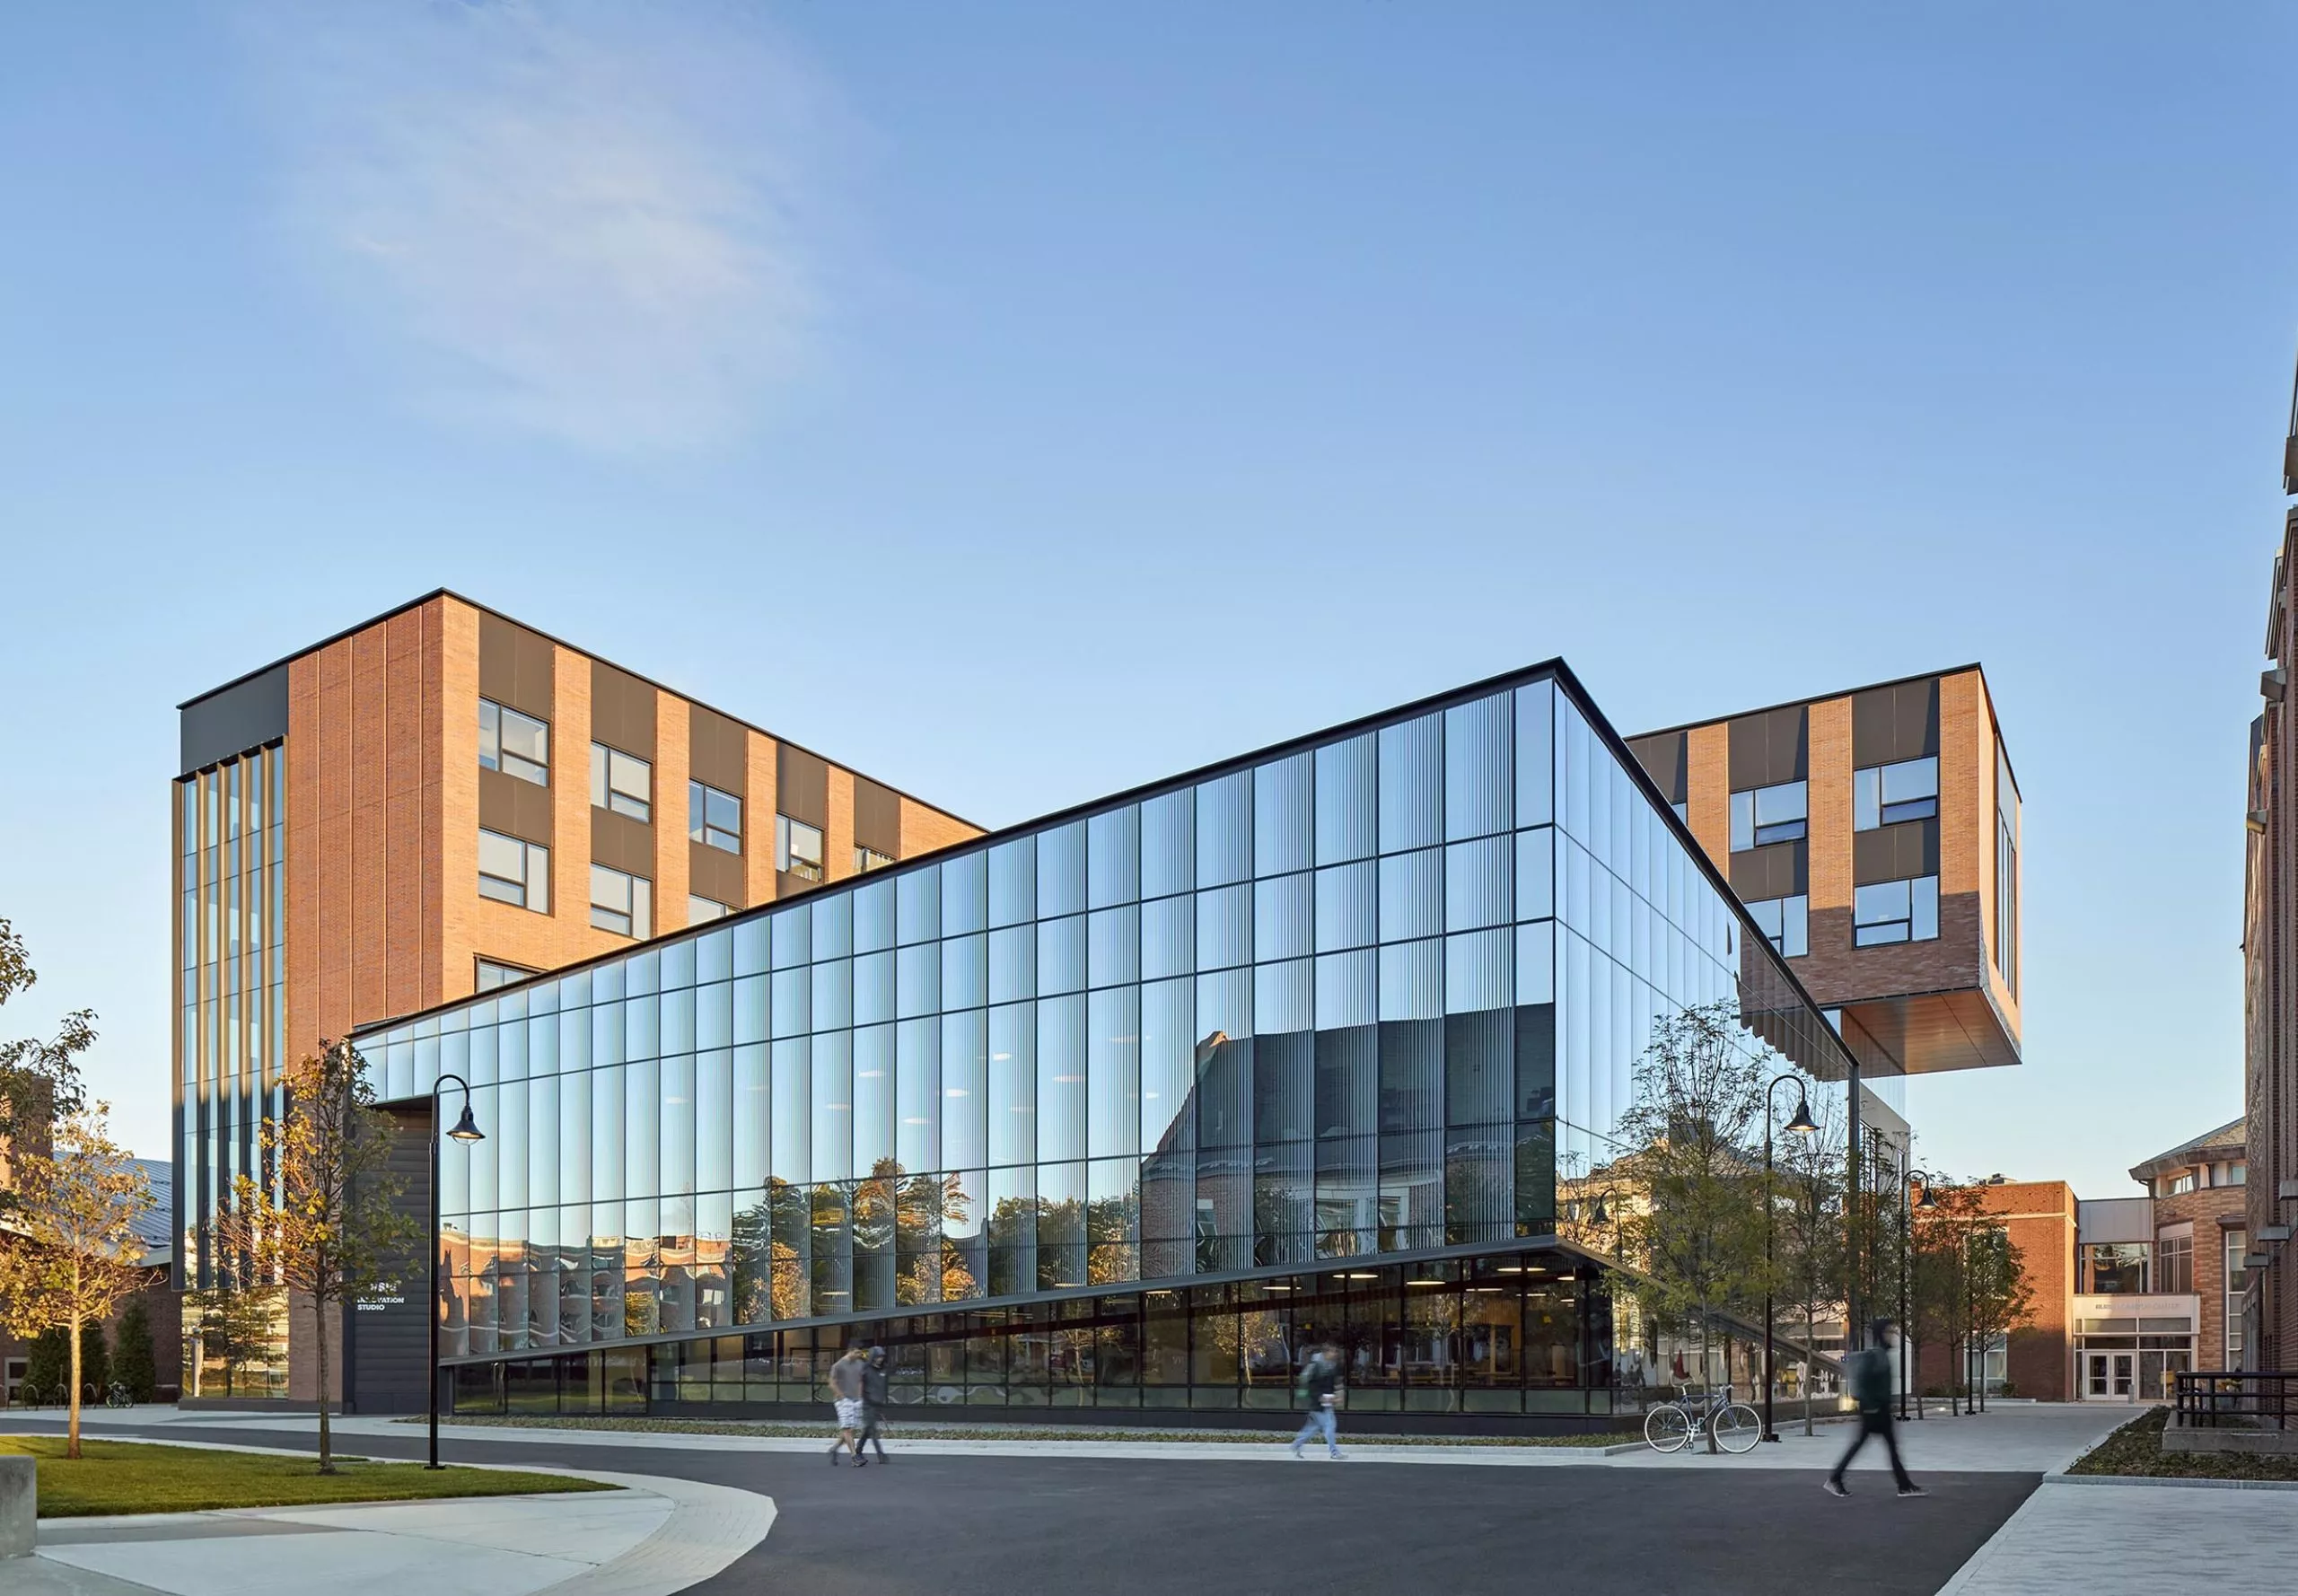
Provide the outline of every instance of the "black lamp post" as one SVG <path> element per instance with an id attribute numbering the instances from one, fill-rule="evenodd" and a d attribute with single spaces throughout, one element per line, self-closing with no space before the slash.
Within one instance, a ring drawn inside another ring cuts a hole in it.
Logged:
<path id="1" fill-rule="evenodd" d="M 426 1401 L 428 1433 L 427 1469 L 439 1470 L 438 1416 L 440 1402 L 439 1362 L 441 1215 L 440 1194 L 441 1174 L 440 1118 L 442 1089 L 452 1081 L 463 1090 L 462 1113 L 447 1136 L 466 1144 L 485 1139 L 473 1117 L 469 1083 L 456 1074 L 441 1074 L 434 1084 L 429 1184 L 429 1226 L 426 1243 L 429 1248 L 428 1358 L 426 1372 Z"/>
<path id="2" fill-rule="evenodd" d="M 1903 1348 L 1918 1347 L 1908 1334 L 1911 1323 L 1911 1269 L 1914 1244 L 1912 1225 L 1914 1212 L 1934 1213 L 1939 1207 L 1932 1189 L 1937 1177 L 1910 1165 L 1900 1179 L 1902 1222 L 1899 1319 Z M 1911 1351 L 1903 1350 L 1901 1359 L 1899 1418 L 1907 1419 L 1916 1357 Z M 1918 1184 L 1922 1188 L 1922 1197 L 1910 1203 L 1910 1189 Z M 1925 1416 L 1918 1404 L 1916 1416 Z"/>
<path id="3" fill-rule="evenodd" d="M 1775 1203 L 1772 1185 L 1774 1094 L 1778 1084 L 1792 1081 L 1799 1083 L 1799 1100 L 1786 1129 L 1810 1135 L 1819 1130 L 1796 1073 L 1787 1071 L 1774 1078 L 1767 1087 L 1764 1179 L 1765 1224 L 1764 1379 L 1763 1441 L 1778 1442 L 1774 1424 L 1774 1298 L 1773 1285 Z"/>

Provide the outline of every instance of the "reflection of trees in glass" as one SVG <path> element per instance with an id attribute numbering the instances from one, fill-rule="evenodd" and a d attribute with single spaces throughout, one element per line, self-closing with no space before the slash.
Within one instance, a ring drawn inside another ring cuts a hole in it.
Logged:
<path id="1" fill-rule="evenodd" d="M 1699 1337 L 1703 1381 L 1709 1378 L 1714 1315 L 1761 1293 L 1763 1265 L 1763 1217 L 1759 1149 L 1767 1067 L 1752 1052 L 1728 1000 L 1660 1018 L 1636 1068 L 1636 1100 L 1620 1120 L 1620 1138 L 1636 1150 L 1613 1168 L 1627 1166 L 1644 1197 L 1642 1210 L 1619 1217 L 1623 1250 L 1647 1275 L 1638 1292 L 1658 1320 Z"/>
<path id="2" fill-rule="evenodd" d="M 213 1367 L 223 1376 L 224 1398 L 248 1393 L 270 1394 L 269 1352 L 276 1340 L 284 1337 L 285 1293 L 274 1288 L 239 1289 L 226 1286 L 187 1293 L 184 1305 L 186 1395 L 219 1395 L 206 1386 L 206 1371 Z M 251 1370 L 256 1373 L 252 1381 L 241 1378 Z"/>
<path id="3" fill-rule="evenodd" d="M 945 1224 L 963 1225 L 971 1203 L 958 1175 L 907 1175 L 897 1160 L 879 1160 L 869 1177 L 855 1181 L 799 1186 L 780 1179 L 771 1179 L 759 1201 L 734 1215 L 730 1256 L 734 1323 L 750 1324 L 807 1318 L 816 1311 L 812 1259 L 832 1257 L 848 1229 L 854 1258 L 892 1255 L 899 1260 L 894 1299 L 902 1307 L 978 1296 L 978 1287 L 959 1246 L 941 1234 Z"/>

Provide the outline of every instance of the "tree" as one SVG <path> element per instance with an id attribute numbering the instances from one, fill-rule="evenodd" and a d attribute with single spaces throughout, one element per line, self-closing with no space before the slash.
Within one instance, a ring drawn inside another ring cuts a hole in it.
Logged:
<path id="1" fill-rule="evenodd" d="M 65 1015 L 53 1039 L 17 1039 L 0 1043 L 0 1200 L 13 1200 L 13 1181 L 8 1179 L 7 1152 L 19 1145 L 35 1151 L 39 1134 L 53 1123 L 81 1113 L 86 1103 L 75 1059 L 95 1041 L 92 1011 L 83 1009 Z M 27 947 L 9 921 L 0 917 L 0 1006 L 37 982 Z"/>
<path id="2" fill-rule="evenodd" d="M 110 1316 L 119 1299 L 141 1285 L 143 1246 L 134 1223 L 152 1201 L 146 1176 L 107 1136 L 103 1104 L 54 1121 L 45 1153 L 18 1150 L 11 1159 L 16 1206 L 0 1245 L 0 1320 L 17 1335 L 30 1337 L 55 1328 L 66 1333 L 71 1352 L 68 1387 L 67 1457 L 79 1458 L 84 1327 Z"/>
<path id="3" fill-rule="evenodd" d="M 111 1358 L 104 1325 L 101 1319 L 89 1319 L 80 1328 L 81 1363 L 78 1380 L 82 1392 L 92 1399 L 101 1400 L 110 1384 Z"/>
<path id="4" fill-rule="evenodd" d="M 147 1403 L 156 1399 L 158 1381 L 152 1328 L 145 1302 L 140 1294 L 131 1299 L 120 1316 L 115 1330 L 114 1374 L 134 1402 Z"/>
<path id="5" fill-rule="evenodd" d="M 1911 1315 L 1921 1329 L 1920 1342 L 1937 1342 L 1946 1347 L 1951 1363 L 1947 1385 L 1952 1412 L 1960 1412 L 1964 1392 L 1960 1379 L 1968 1371 L 1967 1346 L 1972 1325 L 1968 1276 L 1970 1233 L 1984 1219 L 1976 1183 L 1955 1186 L 1932 1183 L 1925 1190 L 1931 1207 L 1916 1209 L 1911 1260 Z"/>
<path id="6" fill-rule="evenodd" d="M 1976 1359 L 1983 1360 L 1985 1350 L 1998 1335 L 2005 1337 L 2030 1318 L 2034 1294 L 2026 1278 L 2022 1254 L 2001 1223 L 1989 1217 L 1969 1228 L 1964 1245 L 1968 1330 Z M 1981 1408 L 1985 1406 L 1985 1384 L 1983 1376 L 1976 1382 Z"/>
<path id="7" fill-rule="evenodd" d="M 1636 1098 L 1621 1120 L 1621 1138 L 1634 1150 L 1624 1161 L 1644 1197 L 1636 1210 L 1619 1216 L 1623 1250 L 1648 1277 L 1640 1291 L 1656 1318 L 1699 1335 L 1703 1380 L 1712 1366 L 1711 1339 L 1716 1311 L 1759 1293 L 1763 1278 L 1763 1216 L 1759 1154 L 1749 1150 L 1760 1135 L 1767 1067 L 1742 1031 L 1732 1004 L 1720 1002 L 1660 1018 L 1636 1068 Z"/>
<path id="8" fill-rule="evenodd" d="M 70 1375 L 71 1354 L 66 1333 L 61 1328 L 49 1328 L 34 1336 L 28 1344 L 24 1385 L 44 1398 L 52 1393 L 61 1395 L 66 1390 Z"/>
<path id="9" fill-rule="evenodd" d="M 1837 1099 L 1824 1094 L 1817 1104 L 1818 1132 L 1775 1139 L 1774 1211 L 1776 1240 L 1776 1281 L 1779 1302 L 1802 1320 L 1806 1363 L 1802 1385 L 1804 1433 L 1813 1434 L 1811 1356 L 1817 1346 L 1817 1319 L 1844 1306 L 1847 1260 L 1844 1218 L 1846 1141 Z"/>
<path id="10" fill-rule="evenodd" d="M 390 1118 L 377 1109 L 365 1061 L 347 1042 L 334 1040 L 285 1072 L 286 1118 L 264 1120 L 259 1136 L 268 1183 L 242 1175 L 234 1183 L 232 1209 L 216 1222 L 221 1249 L 243 1257 L 255 1278 L 277 1282 L 309 1302 L 314 1336 L 320 1426 L 319 1473 L 332 1474 L 328 1329 L 331 1312 L 339 1329 L 344 1308 L 405 1273 L 408 1254 L 423 1233 L 417 1222 L 398 1211 L 402 1184 L 387 1171 L 396 1128 Z"/>

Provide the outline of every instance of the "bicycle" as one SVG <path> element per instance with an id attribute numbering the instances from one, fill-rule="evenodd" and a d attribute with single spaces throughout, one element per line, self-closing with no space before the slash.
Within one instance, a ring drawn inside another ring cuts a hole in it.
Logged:
<path id="1" fill-rule="evenodd" d="M 125 1408 L 134 1405 L 134 1398 L 123 1382 L 112 1382 L 106 1390 L 104 1401 L 107 1408 Z"/>
<path id="2" fill-rule="evenodd" d="M 1687 1446 L 1696 1434 L 1707 1433 L 1722 1451 L 1737 1455 L 1750 1451 L 1761 1440 L 1762 1418 L 1750 1404 L 1732 1400 L 1728 1384 L 1721 1391 L 1693 1394 L 1688 1390 L 1651 1408 L 1643 1426 L 1647 1444 L 1661 1453 L 1671 1453 Z"/>

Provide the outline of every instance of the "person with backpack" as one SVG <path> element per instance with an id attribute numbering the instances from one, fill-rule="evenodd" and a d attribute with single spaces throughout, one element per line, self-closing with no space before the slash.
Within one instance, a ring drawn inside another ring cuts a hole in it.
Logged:
<path id="1" fill-rule="evenodd" d="M 1302 1445 L 1320 1432 L 1327 1443 L 1329 1458 L 1338 1461 L 1342 1456 L 1337 1439 L 1337 1413 L 1341 1398 L 1339 1380 L 1340 1365 L 1338 1347 L 1327 1343 L 1314 1349 L 1299 1376 L 1295 1392 L 1306 1401 L 1308 1416 L 1291 1445 L 1293 1458 L 1301 1459 Z"/>
<path id="2" fill-rule="evenodd" d="M 1921 1496 L 1929 1494 L 1913 1481 L 1903 1465 L 1895 1435 L 1890 1348 L 1899 1342 L 1898 1328 L 1888 1320 L 1877 1319 L 1872 1326 L 1871 1345 L 1848 1359 L 1849 1388 L 1858 1409 L 1858 1430 L 1825 1482 L 1825 1488 L 1832 1496 L 1847 1496 L 1843 1477 L 1851 1462 L 1870 1437 L 1880 1435 L 1886 1448 L 1900 1497 Z"/>
<path id="3" fill-rule="evenodd" d="M 873 1346 L 867 1354 L 863 1372 L 864 1425 L 854 1445 L 858 1466 L 867 1466 L 869 1460 L 863 1452 L 864 1444 L 874 1446 L 876 1461 L 883 1465 L 890 1460 L 882 1444 L 881 1431 L 889 1398 L 886 1349 L 881 1346 Z"/>

